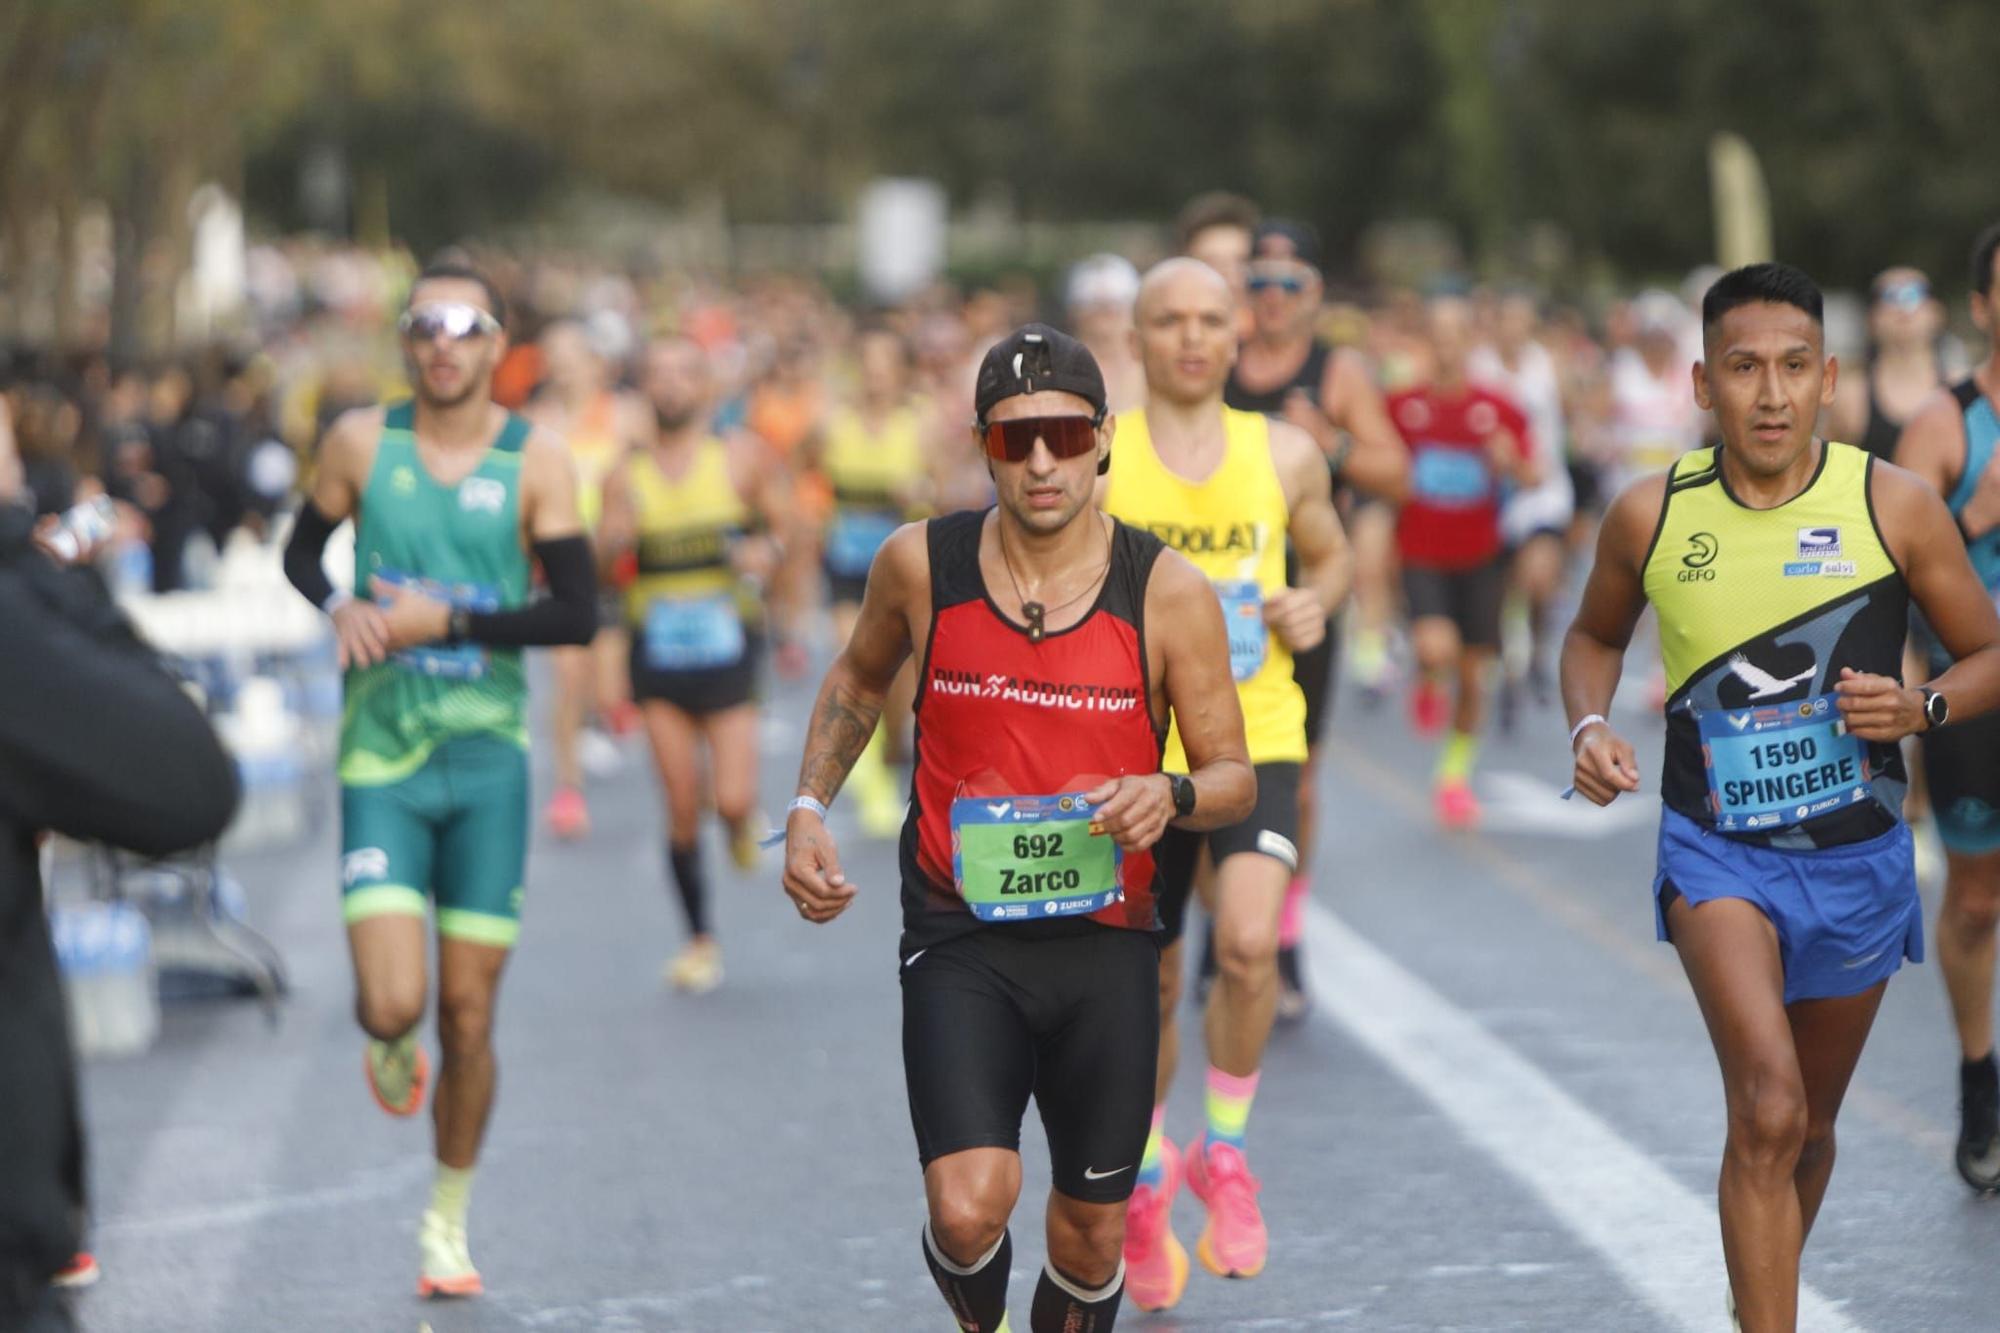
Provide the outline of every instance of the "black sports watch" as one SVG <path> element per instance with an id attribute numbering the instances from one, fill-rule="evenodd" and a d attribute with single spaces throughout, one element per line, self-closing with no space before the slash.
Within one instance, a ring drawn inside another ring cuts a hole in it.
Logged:
<path id="1" fill-rule="evenodd" d="M 1949 706 L 1946 697 L 1927 685 L 1918 686 L 1923 697 L 1923 710 L 1929 729 L 1941 728 L 1947 724 L 1949 717 Z"/>
<path id="2" fill-rule="evenodd" d="M 1176 818 L 1185 818 L 1194 814 L 1197 798 L 1197 793 L 1191 778 L 1184 775 L 1167 773 Z"/>
<path id="3" fill-rule="evenodd" d="M 449 612 L 446 643 L 459 644 L 466 642 L 471 637 L 471 612 L 469 608 L 457 606 Z"/>

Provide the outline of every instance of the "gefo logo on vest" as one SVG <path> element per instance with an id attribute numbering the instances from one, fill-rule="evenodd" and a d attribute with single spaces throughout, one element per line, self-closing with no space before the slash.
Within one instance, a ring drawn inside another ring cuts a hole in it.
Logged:
<path id="1" fill-rule="evenodd" d="M 1719 554 L 1719 541 L 1713 534 L 1706 532 L 1696 532 L 1689 536 L 1689 550 L 1680 558 L 1684 568 L 1676 574 L 1680 582 L 1713 582 L 1717 576 L 1711 567 Z"/>

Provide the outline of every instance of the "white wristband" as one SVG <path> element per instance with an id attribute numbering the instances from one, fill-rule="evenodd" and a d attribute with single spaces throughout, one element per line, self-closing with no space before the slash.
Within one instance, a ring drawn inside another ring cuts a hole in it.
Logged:
<path id="1" fill-rule="evenodd" d="M 1602 714 L 1592 713 L 1579 721 L 1571 731 L 1569 737 L 1570 748 L 1574 752 L 1578 738 L 1584 730 L 1591 726 L 1600 724 L 1609 725 L 1607 720 Z"/>
<path id="2" fill-rule="evenodd" d="M 351 593 L 342 589 L 337 589 L 329 595 L 321 605 L 322 611 L 330 617 L 343 607 L 354 600 Z"/>
<path id="3" fill-rule="evenodd" d="M 795 797 L 787 807 L 787 817 L 790 813 L 802 810 L 810 811 L 824 822 L 828 814 L 828 807 L 812 795 L 800 795 Z"/>

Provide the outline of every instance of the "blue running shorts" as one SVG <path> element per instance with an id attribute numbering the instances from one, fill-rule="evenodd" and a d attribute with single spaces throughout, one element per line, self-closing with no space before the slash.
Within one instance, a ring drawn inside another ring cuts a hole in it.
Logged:
<path id="1" fill-rule="evenodd" d="M 1906 823 L 1863 842 L 1816 850 L 1779 850 L 1730 838 L 1669 809 L 1662 816 L 1654 891 L 1658 939 L 1670 940 L 1665 913 L 1676 895 L 1696 906 L 1718 898 L 1738 898 L 1756 905 L 1776 927 L 1785 979 L 1784 1002 L 1845 996 L 1863 992 L 1898 971 L 1904 961 L 1923 962 L 1923 912 L 1916 886 L 1912 838 Z"/>

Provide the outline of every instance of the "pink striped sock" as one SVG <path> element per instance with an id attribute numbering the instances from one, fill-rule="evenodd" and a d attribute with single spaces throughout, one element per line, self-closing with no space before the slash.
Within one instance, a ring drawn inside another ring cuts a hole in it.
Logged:
<path id="1" fill-rule="evenodd" d="M 1304 908 L 1309 892 L 1309 884 L 1306 876 L 1302 874 L 1296 876 L 1289 882 L 1283 902 L 1279 927 L 1279 946 L 1287 948 L 1296 946 L 1301 938 L 1304 930 Z"/>

